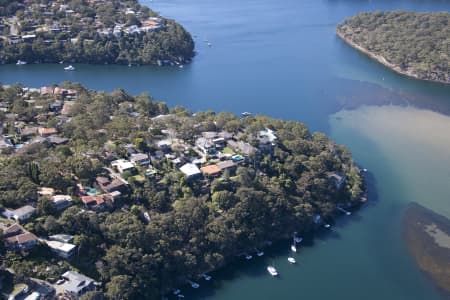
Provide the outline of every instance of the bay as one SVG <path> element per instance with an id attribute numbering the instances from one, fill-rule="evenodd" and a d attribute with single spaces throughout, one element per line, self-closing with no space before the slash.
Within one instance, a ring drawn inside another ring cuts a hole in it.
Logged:
<path id="1" fill-rule="evenodd" d="M 193 62 L 183 68 L 143 66 L 139 67 L 76 65 L 76 72 L 65 72 L 62 65 L 0 66 L 0 83 L 22 82 L 27 85 L 37 87 L 67 80 L 80 82 L 91 88 L 110 91 L 119 86 L 136 95 L 146 91 L 171 105 L 182 105 L 194 111 L 209 109 L 239 113 L 243 111 L 266 114 L 274 117 L 304 121 L 313 130 L 324 131 L 337 141 L 348 146 L 358 162 L 370 170 L 369 179 L 372 187 L 368 205 L 354 215 L 340 219 L 330 232 L 324 233 L 311 244 L 305 244 L 296 256 L 299 265 L 292 266 L 287 263 L 289 243 L 276 244 L 264 257 L 248 261 L 238 261 L 214 274 L 214 280 L 209 283 L 202 281 L 199 291 L 183 286 L 183 293 L 190 299 L 298 299 L 446 299 L 419 270 L 401 240 L 401 219 L 407 204 L 412 200 L 449 217 L 450 211 L 448 180 L 450 167 L 448 134 L 450 109 L 450 86 L 441 85 L 409 79 L 392 72 L 346 45 L 335 36 L 335 25 L 347 17 L 362 11 L 401 9 L 421 11 L 450 11 L 450 2 L 442 0 L 359 1 L 351 0 L 259 0 L 224 1 L 198 0 L 147 0 L 142 1 L 163 15 L 180 21 L 195 37 L 198 53 Z M 279 279 L 272 279 L 265 270 L 268 263 L 274 263 L 281 274 Z M 213 45 L 209 48 L 206 39 Z"/>

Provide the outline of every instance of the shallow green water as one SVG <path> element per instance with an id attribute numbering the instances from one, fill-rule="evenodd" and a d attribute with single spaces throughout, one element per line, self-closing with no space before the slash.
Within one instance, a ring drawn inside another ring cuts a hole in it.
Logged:
<path id="1" fill-rule="evenodd" d="M 409 256 L 401 239 L 401 218 L 408 202 L 415 201 L 446 216 L 450 217 L 450 163 L 449 118 L 443 114 L 450 115 L 450 87 L 408 79 L 390 71 L 344 44 L 334 34 L 335 25 L 343 19 L 360 11 L 373 11 L 379 9 L 407 9 L 425 11 L 450 11 L 450 2 L 433 0 L 388 1 L 320 0 L 239 0 L 222 1 L 200 0 L 145 0 L 149 5 L 166 16 L 175 18 L 196 36 L 198 54 L 193 63 L 181 69 L 175 68 L 76 65 L 76 72 L 64 72 L 61 65 L 0 66 L 0 81 L 4 83 L 22 82 L 31 86 L 41 86 L 64 80 L 78 81 L 90 87 L 109 91 L 119 86 L 135 94 L 147 91 L 171 105 L 181 104 L 194 111 L 207 109 L 224 110 L 238 113 L 244 111 L 267 114 L 274 117 L 305 121 L 310 128 L 327 132 L 340 143 L 347 145 L 359 163 L 369 169 L 373 187 L 368 205 L 350 217 L 343 217 L 333 229 L 300 250 L 296 257 L 299 264 L 295 266 L 287 265 L 289 243 L 277 245 L 262 258 L 238 262 L 216 273 L 211 283 L 202 282 L 199 291 L 183 286 L 183 293 L 190 299 L 341 299 L 445 299 L 418 269 Z M 281 274 L 280 279 L 272 279 L 265 270 L 268 263 L 274 263 Z M 214 45 L 210 48 L 205 44 L 205 38 Z"/>

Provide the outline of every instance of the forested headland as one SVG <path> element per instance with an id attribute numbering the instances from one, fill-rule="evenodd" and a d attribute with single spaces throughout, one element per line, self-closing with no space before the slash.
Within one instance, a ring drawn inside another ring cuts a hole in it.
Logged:
<path id="1" fill-rule="evenodd" d="M 378 11 L 373 13 L 362 13 L 347 19 L 337 26 L 337 34 L 352 46 L 363 52 L 397 72 L 414 78 L 450 84 L 450 12 L 423 13 L 403 11 L 392 11 L 386 12 Z"/>
<path id="2" fill-rule="evenodd" d="M 0 63 L 15 63 L 20 60 L 29 63 L 56 63 L 60 62 L 73 63 L 108 64 L 157 64 L 182 63 L 189 62 L 194 55 L 194 42 L 190 34 L 179 24 L 172 20 L 163 18 L 147 7 L 139 4 L 137 0 L 72 0 L 63 2 L 50 0 L 42 1 L 32 1 L 17 0 L 13 1 L 1 1 L 0 10 Z"/>
<path id="3" fill-rule="evenodd" d="M 72 235 L 76 250 L 70 259 L 62 260 L 42 243 L 29 250 L 20 252 L 2 249 L 3 267 L 12 269 L 17 283 L 29 277 L 39 278 L 54 283 L 64 271 L 73 269 L 88 275 L 101 283 L 94 294 L 102 293 L 109 299 L 158 299 L 169 289 L 185 283 L 187 279 L 196 279 L 202 273 L 219 267 L 241 254 L 264 246 L 266 242 L 288 237 L 295 231 L 300 235 L 309 235 L 342 213 L 338 208 L 352 209 L 360 204 L 364 194 L 364 181 L 347 148 L 336 144 L 321 133 L 311 133 L 304 123 L 274 119 L 261 115 L 241 117 L 229 113 L 199 112 L 193 114 L 183 107 L 170 108 L 146 94 L 133 96 L 120 89 L 107 93 L 90 90 L 76 84 L 66 82 L 61 85 L 32 89 L 20 85 L 0 86 L 0 119 L 3 136 L 1 145 L 0 198 L 1 210 L 12 210 L 29 204 L 37 209 L 32 216 L 20 222 L 24 229 L 42 238 L 57 234 Z M 62 195 L 71 201 L 67 207 L 60 208 L 57 204 Z"/>

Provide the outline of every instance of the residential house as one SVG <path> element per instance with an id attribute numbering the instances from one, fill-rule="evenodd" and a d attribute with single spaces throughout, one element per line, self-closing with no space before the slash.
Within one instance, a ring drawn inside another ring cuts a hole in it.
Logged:
<path id="1" fill-rule="evenodd" d="M 106 206 L 105 200 L 106 200 L 104 193 L 103 195 L 83 196 L 81 198 L 82 203 L 86 206 L 86 208 L 94 210 L 101 210 L 105 208 Z"/>
<path id="2" fill-rule="evenodd" d="M 332 179 L 337 189 L 341 189 L 344 185 L 346 180 L 346 176 L 343 174 L 341 173 L 331 172 L 329 173 L 328 174 L 328 178 Z"/>
<path id="3" fill-rule="evenodd" d="M 15 250 L 28 250 L 37 245 L 38 240 L 36 236 L 33 234 L 29 232 L 25 231 L 25 232 L 19 234 L 5 238 L 5 244 L 8 249 Z"/>
<path id="4" fill-rule="evenodd" d="M 74 271 L 67 271 L 61 276 L 65 280 L 61 287 L 64 292 L 77 298 L 81 296 L 87 292 L 95 289 L 94 280 L 82 274 L 78 273 Z"/>
<path id="5" fill-rule="evenodd" d="M 127 184 L 123 181 L 117 178 L 116 178 L 112 180 L 107 177 L 100 176 L 96 178 L 96 181 L 100 188 L 106 193 L 110 193 L 116 191 L 123 191 L 127 188 Z"/>
<path id="6" fill-rule="evenodd" d="M 29 205 L 24 206 L 14 210 L 8 209 L 6 208 L 2 213 L 2 215 L 6 218 L 14 219 L 17 221 L 23 221 L 27 219 L 32 216 L 35 212 L 37 210 L 33 207 Z"/>
<path id="7" fill-rule="evenodd" d="M 65 259 L 66 259 L 70 258 L 73 254 L 76 247 L 76 245 L 69 243 L 51 240 L 46 240 L 45 242 L 52 252 L 56 253 L 59 256 Z"/>
<path id="8" fill-rule="evenodd" d="M 71 243 L 73 241 L 74 237 L 73 235 L 63 234 L 57 234 L 55 235 L 49 236 L 49 239 L 53 241 L 58 241 L 64 243 Z"/>
<path id="9" fill-rule="evenodd" d="M 220 175 L 221 171 L 222 171 L 220 167 L 218 165 L 214 164 L 213 164 L 201 168 L 201 170 L 202 174 L 210 176 L 215 176 Z"/>
<path id="10" fill-rule="evenodd" d="M 200 138 L 197 138 L 195 143 L 198 149 L 202 151 L 203 154 L 215 154 L 216 152 L 216 148 L 213 142 L 209 139 L 202 137 L 198 137 Z"/>
<path id="11" fill-rule="evenodd" d="M 181 168 L 180 166 L 180 171 L 185 174 L 188 179 L 196 177 L 200 175 L 201 173 L 200 169 L 194 164 L 192 163 L 186 163 L 188 164 L 184 164 Z"/>
<path id="12" fill-rule="evenodd" d="M 20 130 L 20 133 L 21 137 L 27 137 L 35 135 L 38 133 L 38 127 L 25 127 Z"/>
<path id="13" fill-rule="evenodd" d="M 222 171 L 226 170 L 227 169 L 232 170 L 236 168 L 236 163 L 231 160 L 226 160 L 224 161 L 218 162 L 217 165 L 220 169 Z"/>
<path id="14" fill-rule="evenodd" d="M 255 153 L 257 151 L 256 150 L 253 146 L 246 142 L 240 141 L 229 140 L 227 143 L 228 147 L 229 147 L 235 151 L 240 152 L 244 155 L 248 155 L 247 156 Z"/>
<path id="15" fill-rule="evenodd" d="M 51 198 L 57 210 L 62 210 L 72 205 L 72 197 L 69 195 L 55 195 L 51 197 Z"/>
<path id="16" fill-rule="evenodd" d="M 15 236 L 24 233 L 25 231 L 19 224 L 15 223 L 14 224 L 8 227 L 3 230 L 3 237 L 6 238 L 13 236 Z"/>
<path id="17" fill-rule="evenodd" d="M 135 167 L 135 165 L 131 162 L 127 160 L 123 159 L 119 159 L 119 160 L 112 161 L 111 164 L 114 168 L 115 166 L 119 172 L 122 173 L 126 171 L 130 171 L 134 169 Z"/>
<path id="18" fill-rule="evenodd" d="M 43 137 L 48 137 L 52 135 L 57 134 L 58 132 L 56 128 L 44 128 L 42 127 L 38 129 L 38 133 Z"/>
<path id="19" fill-rule="evenodd" d="M 135 153 L 137 154 L 133 154 L 130 156 L 130 160 L 134 165 L 138 166 L 142 166 L 149 165 L 150 163 L 150 159 L 148 155 L 143 153 Z"/>
<path id="20" fill-rule="evenodd" d="M 61 137 L 56 135 L 52 135 L 48 137 L 47 136 L 47 141 L 53 145 L 61 145 L 66 143 L 70 140 L 67 138 Z"/>

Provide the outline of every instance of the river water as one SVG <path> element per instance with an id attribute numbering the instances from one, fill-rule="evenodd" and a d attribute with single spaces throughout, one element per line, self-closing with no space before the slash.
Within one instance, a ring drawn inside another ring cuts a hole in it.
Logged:
<path id="1" fill-rule="evenodd" d="M 369 204 L 354 215 L 340 219 L 331 231 L 318 237 L 312 244 L 306 245 L 296 254 L 298 265 L 292 266 L 286 262 L 289 245 L 279 244 L 265 254 L 264 258 L 238 262 L 216 273 L 211 283 L 201 282 L 201 288 L 195 291 L 186 287 L 183 292 L 190 299 L 425 299 L 447 299 L 427 277 L 421 273 L 408 253 L 401 236 L 401 219 L 407 204 L 414 201 L 450 218 L 450 134 L 450 86 L 412 80 L 392 72 L 346 45 L 335 36 L 335 25 L 346 17 L 364 11 L 403 9 L 422 11 L 450 11 L 450 1 L 428 0 L 371 1 L 357 0 L 236 0 L 222 1 L 200 0 L 143 0 L 162 15 L 179 20 L 195 37 L 198 54 L 192 63 L 182 68 L 145 66 L 140 67 L 76 65 L 76 72 L 67 72 L 59 65 L 0 66 L 0 83 L 22 82 L 30 86 L 37 87 L 66 80 L 80 82 L 89 87 L 109 91 L 119 86 L 134 94 L 146 91 L 170 105 L 182 105 L 194 111 L 207 109 L 268 114 L 273 117 L 303 121 L 313 130 L 323 131 L 350 149 L 358 163 L 369 169 L 369 180 L 372 187 Z M 274 263 L 281 275 L 279 279 L 272 279 L 265 270 L 268 263 Z"/>

